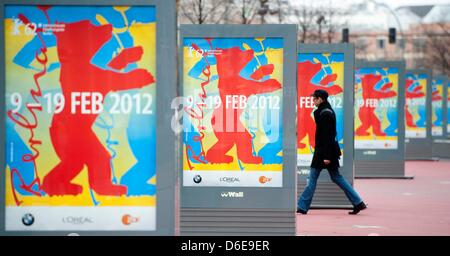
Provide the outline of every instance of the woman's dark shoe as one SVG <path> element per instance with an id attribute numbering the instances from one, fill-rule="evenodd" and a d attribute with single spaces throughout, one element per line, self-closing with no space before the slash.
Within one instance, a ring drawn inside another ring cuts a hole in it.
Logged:
<path id="1" fill-rule="evenodd" d="M 307 211 L 305 211 L 299 208 L 297 208 L 296 213 L 300 213 L 305 215 L 306 213 L 307 215 Z"/>
<path id="2" fill-rule="evenodd" d="M 363 202 L 361 202 L 361 203 L 355 206 L 354 205 L 353 211 L 349 212 L 349 214 L 354 215 L 358 214 L 361 210 L 363 210 L 367 208 L 367 205 Z"/>

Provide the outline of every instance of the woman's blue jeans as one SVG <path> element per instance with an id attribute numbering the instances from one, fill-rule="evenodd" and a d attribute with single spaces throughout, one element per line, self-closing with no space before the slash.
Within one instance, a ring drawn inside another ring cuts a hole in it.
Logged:
<path id="1" fill-rule="evenodd" d="M 311 168 L 310 172 L 305 189 L 298 200 L 297 207 L 298 208 L 304 211 L 308 211 L 310 207 L 313 198 L 317 183 L 318 177 L 319 179 L 321 169 Z M 350 184 L 339 172 L 338 167 L 335 168 L 327 169 L 330 175 L 332 181 L 336 184 L 343 190 L 345 194 L 352 204 L 354 207 L 363 201 L 358 194 L 353 188 Z"/>

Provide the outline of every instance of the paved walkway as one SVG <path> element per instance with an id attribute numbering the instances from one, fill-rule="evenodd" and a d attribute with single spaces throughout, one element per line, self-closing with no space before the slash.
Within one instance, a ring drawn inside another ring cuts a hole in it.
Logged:
<path id="1" fill-rule="evenodd" d="M 406 174 L 415 176 L 413 180 L 388 179 L 355 179 L 355 187 L 365 202 L 369 204 L 368 208 L 357 215 L 348 215 L 348 210 L 325 210 L 313 209 L 309 211 L 307 215 L 297 215 L 297 235 L 304 236 L 378 236 L 410 236 L 423 235 L 450 236 L 450 160 L 442 160 L 437 162 L 427 161 L 406 161 Z"/>

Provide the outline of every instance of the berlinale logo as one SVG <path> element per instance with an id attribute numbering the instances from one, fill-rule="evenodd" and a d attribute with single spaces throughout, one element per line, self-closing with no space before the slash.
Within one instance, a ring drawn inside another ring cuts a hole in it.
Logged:
<path id="1" fill-rule="evenodd" d="M 29 213 L 25 214 L 22 218 L 22 223 L 26 226 L 31 226 L 34 222 L 35 218 L 34 217 L 31 213 Z"/>
<path id="2" fill-rule="evenodd" d="M 193 179 L 194 182 L 198 184 L 199 183 L 202 181 L 202 177 L 199 175 L 195 175 Z"/>

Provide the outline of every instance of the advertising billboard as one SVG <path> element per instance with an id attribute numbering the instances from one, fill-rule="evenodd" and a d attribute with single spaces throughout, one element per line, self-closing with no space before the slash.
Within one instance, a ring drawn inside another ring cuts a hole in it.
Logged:
<path id="1" fill-rule="evenodd" d="M 443 120 L 443 115 L 444 85 L 444 80 L 442 79 L 433 79 L 432 82 L 432 136 L 443 136 L 444 127 L 442 126 L 444 125 Z"/>
<path id="2" fill-rule="evenodd" d="M 447 120 L 446 118 L 447 122 L 447 128 L 446 133 L 447 131 L 447 137 L 450 137 L 450 82 L 448 82 L 447 85 Z"/>
<path id="3" fill-rule="evenodd" d="M 154 231 L 156 226 L 156 80 L 156 11 L 154 6 L 87 6 L 5 5 L 5 73 L 6 131 L 5 156 L 6 163 L 5 226 L 6 231 L 109 230 L 131 230 Z"/>
<path id="4" fill-rule="evenodd" d="M 427 117 L 426 112 L 426 103 L 427 81 L 427 74 L 418 74 L 406 73 L 405 92 L 406 97 L 405 112 L 405 120 L 406 124 L 405 129 L 405 138 L 426 138 L 426 121 Z"/>
<path id="5" fill-rule="evenodd" d="M 183 94 L 186 100 L 183 113 L 183 186 L 215 186 L 252 187 L 282 187 L 283 167 L 282 143 L 283 55 L 283 38 L 183 38 Z"/>
<path id="6" fill-rule="evenodd" d="M 383 68 L 368 67 L 364 68 L 357 68 L 355 72 L 355 149 L 398 149 L 398 91 L 399 73 L 398 68 Z"/>
<path id="7" fill-rule="evenodd" d="M 344 53 L 299 53 L 297 60 L 297 78 L 298 90 L 297 111 L 298 115 L 297 138 L 297 166 L 310 166 L 315 147 L 315 132 L 316 126 L 313 113 L 315 109 L 311 95 L 315 90 L 320 89 L 326 90 L 329 94 L 328 100 L 336 114 L 337 138 L 343 155 L 344 141 L 344 117 Z M 339 163 L 343 167 L 342 155 Z"/>

